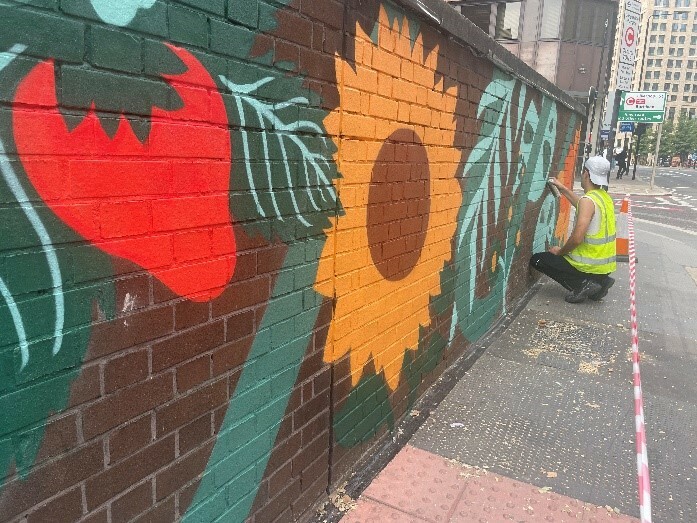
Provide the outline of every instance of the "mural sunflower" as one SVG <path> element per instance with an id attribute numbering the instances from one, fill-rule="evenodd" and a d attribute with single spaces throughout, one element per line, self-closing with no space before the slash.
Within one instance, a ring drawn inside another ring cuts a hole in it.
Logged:
<path id="1" fill-rule="evenodd" d="M 344 178 L 335 182 L 346 214 L 335 219 L 321 258 L 316 287 L 319 292 L 335 299 L 335 309 L 325 351 L 325 362 L 336 362 L 349 355 L 352 385 L 356 387 L 370 362 L 376 374 L 381 374 L 392 392 L 398 387 L 406 351 L 418 349 L 420 327 L 430 324 L 429 298 L 440 293 L 440 274 L 445 262 L 451 258 L 451 240 L 454 234 L 460 201 L 461 190 L 455 176 L 460 154 L 453 146 L 456 128 L 454 113 L 457 97 L 457 87 L 447 88 L 435 74 L 439 47 L 425 53 L 421 34 L 414 35 L 414 24 L 404 15 L 393 16 L 382 5 L 375 30 L 368 36 L 357 23 L 355 65 L 336 57 L 337 76 L 341 82 L 341 108 L 328 115 L 324 122 L 342 152 L 339 168 Z"/>

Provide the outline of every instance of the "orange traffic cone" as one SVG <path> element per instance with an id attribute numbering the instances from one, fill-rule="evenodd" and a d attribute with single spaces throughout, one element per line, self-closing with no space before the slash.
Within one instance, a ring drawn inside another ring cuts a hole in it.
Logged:
<path id="1" fill-rule="evenodd" d="M 621 205 L 619 216 L 617 217 L 616 230 L 616 253 L 617 261 L 626 262 L 630 261 L 629 260 L 628 218 L 629 204 L 629 195 L 626 195 Z"/>

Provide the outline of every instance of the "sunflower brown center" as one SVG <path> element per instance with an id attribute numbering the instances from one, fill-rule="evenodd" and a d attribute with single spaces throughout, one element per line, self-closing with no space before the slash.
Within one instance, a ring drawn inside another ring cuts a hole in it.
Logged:
<path id="1" fill-rule="evenodd" d="M 416 266 L 425 242 L 428 224 L 430 207 L 430 177 L 427 153 L 417 134 L 407 129 L 400 129 L 391 134 L 382 146 L 373 167 L 368 199 L 367 220 L 367 235 L 371 256 L 374 264 L 385 279 L 395 281 L 405 278 Z"/>

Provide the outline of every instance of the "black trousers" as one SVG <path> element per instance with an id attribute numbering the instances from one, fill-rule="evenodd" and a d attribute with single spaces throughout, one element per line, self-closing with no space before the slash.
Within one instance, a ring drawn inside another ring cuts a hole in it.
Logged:
<path id="1" fill-rule="evenodd" d="M 531 267 L 545 274 L 556 281 L 569 291 L 574 291 L 580 288 L 588 278 L 602 285 L 607 281 L 609 274 L 592 274 L 581 272 L 568 262 L 563 256 L 559 256 L 548 252 L 541 252 L 532 255 L 529 263 Z"/>

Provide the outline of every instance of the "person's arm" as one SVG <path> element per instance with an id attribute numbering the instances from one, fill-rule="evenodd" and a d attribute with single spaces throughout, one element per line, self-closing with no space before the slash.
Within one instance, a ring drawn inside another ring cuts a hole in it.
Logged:
<path id="1" fill-rule="evenodd" d="M 559 190 L 562 195 L 575 207 L 580 199 L 581 198 L 568 188 L 556 178 L 552 177 L 548 180 L 556 186 Z"/>
<path id="2" fill-rule="evenodd" d="M 568 254 L 584 241 L 585 237 L 587 231 L 595 211 L 595 207 L 591 198 L 579 198 L 579 203 L 577 209 L 577 215 L 574 228 L 568 240 L 563 247 L 554 246 L 549 249 L 549 252 L 561 256 Z"/>

